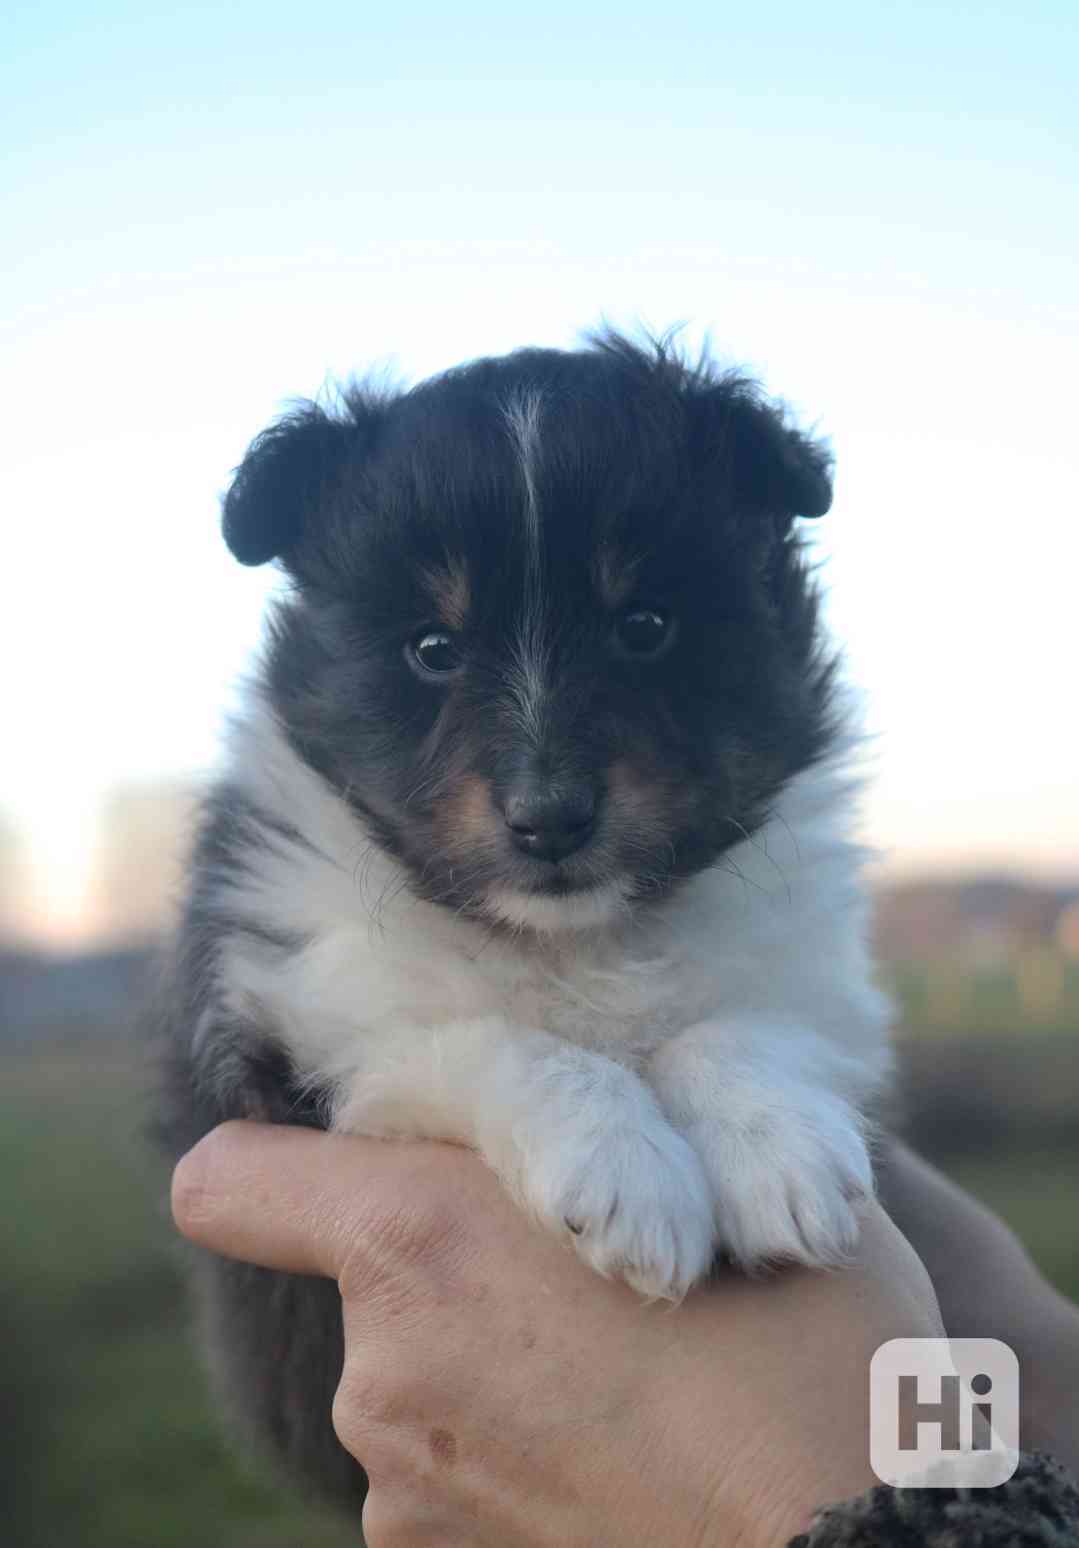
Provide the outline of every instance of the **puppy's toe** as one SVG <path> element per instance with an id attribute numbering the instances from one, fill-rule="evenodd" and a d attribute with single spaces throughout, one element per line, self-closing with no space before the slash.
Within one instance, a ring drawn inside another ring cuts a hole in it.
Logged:
<path id="1" fill-rule="evenodd" d="M 570 1234 L 581 1257 L 605 1277 L 622 1277 L 645 1297 L 678 1300 L 709 1271 L 715 1252 L 713 1215 L 709 1189 L 699 1160 L 685 1140 L 669 1127 L 657 1123 L 652 1129 L 612 1128 L 582 1155 L 556 1158 L 553 1170 L 539 1184 L 540 1212 L 549 1223 Z"/>
<path id="2" fill-rule="evenodd" d="M 792 1124 L 769 1139 L 749 1141 L 717 1132 L 696 1132 L 690 1138 L 705 1159 L 714 1194 L 717 1230 L 725 1253 L 749 1271 L 787 1260 L 813 1266 L 837 1266 L 850 1259 L 859 1235 L 859 1209 L 873 1193 L 871 1166 L 864 1138 L 852 1123 L 818 1124 Z"/>

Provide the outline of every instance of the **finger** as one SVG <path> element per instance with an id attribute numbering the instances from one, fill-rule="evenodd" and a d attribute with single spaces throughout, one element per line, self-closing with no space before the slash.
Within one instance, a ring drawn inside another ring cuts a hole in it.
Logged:
<path id="1" fill-rule="evenodd" d="M 396 1242 L 407 1241 L 411 1229 L 420 1234 L 450 1187 L 460 1196 L 459 1172 L 478 1168 L 475 1158 L 455 1147 L 429 1142 L 397 1142 L 328 1134 L 296 1127 L 230 1121 L 209 1134 L 178 1163 L 172 1180 L 172 1210 L 178 1229 L 193 1242 L 222 1254 L 270 1268 L 337 1278 L 365 1241 L 373 1252 L 384 1251 L 387 1234 Z"/>

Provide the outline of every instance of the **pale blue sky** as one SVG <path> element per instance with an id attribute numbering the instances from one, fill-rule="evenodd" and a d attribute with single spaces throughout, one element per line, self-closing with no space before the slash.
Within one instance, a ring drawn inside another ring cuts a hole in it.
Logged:
<path id="1" fill-rule="evenodd" d="M 78 875 L 99 794 L 113 781 L 205 766 L 226 688 L 254 641 L 265 579 L 232 567 L 216 538 L 216 497 L 247 442 L 289 395 L 316 392 L 327 376 L 389 360 L 407 377 L 521 343 L 566 344 L 601 317 L 705 331 L 833 436 L 839 459 L 838 503 L 823 527 L 838 623 L 884 734 L 869 830 L 902 864 L 943 855 L 1079 868 L 1074 593 L 1079 561 L 1074 365 L 1079 337 L 1079 14 L 1073 4 L 765 7 L 549 5 L 535 18 L 488 6 L 300 9 L 245 1 L 235 6 L 22 6 L 0 34 L 5 153 L 0 178 L 8 552 L 0 637 L 16 734 L 0 769 L 0 808 L 18 817 L 50 869 Z"/>

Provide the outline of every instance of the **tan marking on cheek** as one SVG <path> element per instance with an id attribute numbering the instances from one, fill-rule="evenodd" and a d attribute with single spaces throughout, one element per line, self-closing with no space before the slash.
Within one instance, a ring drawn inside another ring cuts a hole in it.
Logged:
<path id="1" fill-rule="evenodd" d="M 602 601 L 607 608 L 614 610 L 625 604 L 632 597 L 636 584 L 637 564 L 619 553 L 609 544 L 604 544 L 596 555 L 593 567 L 595 582 Z"/>
<path id="2" fill-rule="evenodd" d="M 466 775 L 461 780 L 456 790 L 444 803 L 440 823 L 448 841 L 455 849 L 468 852 L 482 846 L 489 846 L 500 829 L 501 819 L 493 804 L 487 783 L 477 775 Z"/>
<path id="3" fill-rule="evenodd" d="M 468 572 L 461 560 L 451 560 L 445 568 L 424 571 L 422 579 L 436 607 L 440 621 L 449 629 L 456 632 L 465 629 L 471 605 L 471 592 Z"/>
<path id="4" fill-rule="evenodd" d="M 672 834 L 692 808 L 692 799 L 672 781 L 650 779 L 622 759 L 611 765 L 608 778 L 610 803 L 617 816 L 630 832 L 639 831 L 645 838 L 654 839 Z"/>

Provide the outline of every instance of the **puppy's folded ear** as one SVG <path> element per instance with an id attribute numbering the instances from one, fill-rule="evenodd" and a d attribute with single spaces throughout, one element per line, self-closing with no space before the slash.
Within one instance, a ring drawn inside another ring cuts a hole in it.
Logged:
<path id="1" fill-rule="evenodd" d="M 741 469 L 747 504 L 754 504 L 770 514 L 782 518 L 823 516 L 832 504 L 832 457 L 826 446 L 787 424 L 780 410 L 771 406 L 755 404 L 742 410 L 746 421 L 742 428 Z"/>
<path id="2" fill-rule="evenodd" d="M 708 441 L 706 456 L 723 472 L 736 509 L 775 518 L 784 524 L 796 517 L 820 517 L 828 511 L 832 501 L 832 456 L 825 444 L 790 426 L 782 409 L 763 400 L 754 384 L 739 378 L 727 378 L 705 394 L 704 415 L 697 434 Z"/>
<path id="3" fill-rule="evenodd" d="M 228 547 L 241 563 L 254 566 L 286 555 L 295 548 L 337 482 L 357 439 L 357 426 L 331 418 L 314 404 L 304 404 L 260 434 L 250 446 L 223 501 L 222 531 Z"/>

